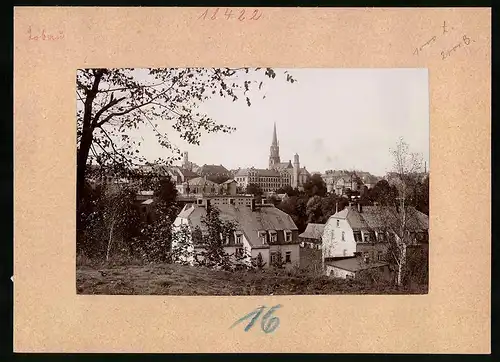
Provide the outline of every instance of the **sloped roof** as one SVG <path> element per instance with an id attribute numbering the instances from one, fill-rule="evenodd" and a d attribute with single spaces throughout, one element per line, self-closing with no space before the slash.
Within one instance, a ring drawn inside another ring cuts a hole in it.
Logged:
<path id="1" fill-rule="evenodd" d="M 277 169 L 282 169 L 293 168 L 293 166 L 290 159 L 288 162 L 282 162 L 275 165 L 273 166 Z"/>
<path id="2" fill-rule="evenodd" d="M 325 226 L 325 224 L 308 223 L 305 231 L 299 235 L 299 237 L 304 238 L 321 240 Z"/>
<path id="3" fill-rule="evenodd" d="M 207 174 L 216 175 L 222 175 L 231 173 L 223 166 L 221 165 L 203 165 L 198 171 L 199 174 L 204 175 L 209 175 Z"/>
<path id="4" fill-rule="evenodd" d="M 375 268 L 382 266 L 388 265 L 388 263 L 382 262 L 374 262 L 366 263 L 362 258 L 358 257 L 349 258 L 331 261 L 325 261 L 325 264 L 329 265 L 345 270 L 353 272 Z"/>
<path id="5" fill-rule="evenodd" d="M 397 220 L 400 215 L 395 207 L 381 206 L 363 206 L 361 214 L 358 210 L 356 206 L 351 206 L 345 208 L 330 217 L 334 219 L 346 219 L 353 230 L 366 229 L 379 229 L 391 225 L 397 225 Z M 428 230 L 429 227 L 428 216 L 420 212 L 411 206 L 408 210 L 408 221 L 407 228 L 411 231 L 415 231 Z"/>
<path id="6" fill-rule="evenodd" d="M 227 184 L 235 182 L 237 182 L 233 179 L 229 179 L 225 181 L 221 184 Z"/>
<path id="7" fill-rule="evenodd" d="M 253 211 L 247 207 L 240 207 L 233 205 L 219 205 L 215 206 L 220 210 L 220 218 L 227 221 L 231 220 L 237 223 L 237 229 L 242 231 L 249 242 L 253 246 L 262 245 L 258 235 L 258 231 L 265 230 L 297 230 L 297 227 L 290 216 L 277 208 L 270 206 L 257 208 Z M 188 219 L 189 223 L 192 227 L 198 226 L 202 230 L 206 229 L 202 221 L 206 214 L 206 209 L 201 206 L 193 206 L 182 211 L 178 216 L 179 217 Z"/>
<path id="8" fill-rule="evenodd" d="M 250 171 L 255 172 L 258 176 L 273 177 L 277 177 L 281 176 L 279 172 L 275 170 L 261 169 L 253 169 L 245 168 L 247 169 L 242 169 L 237 172 L 235 176 L 245 176 L 249 175 Z"/>
<path id="9" fill-rule="evenodd" d="M 177 169 L 179 173 L 180 173 L 185 177 L 198 177 L 199 175 L 192 171 L 188 169 L 180 167 L 176 167 L 175 169 Z"/>
<path id="10" fill-rule="evenodd" d="M 205 177 L 197 177 L 187 181 L 187 184 L 190 186 L 209 186 L 218 185 L 214 182 L 209 180 L 204 178 Z"/>

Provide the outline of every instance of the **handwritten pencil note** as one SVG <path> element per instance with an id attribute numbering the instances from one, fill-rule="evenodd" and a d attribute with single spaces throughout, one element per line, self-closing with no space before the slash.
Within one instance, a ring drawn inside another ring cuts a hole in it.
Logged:
<path id="1" fill-rule="evenodd" d="M 220 8 L 210 9 L 208 8 L 199 15 L 198 20 L 212 20 L 210 21 L 219 20 L 225 20 L 227 21 L 232 20 L 241 21 L 239 22 L 248 21 L 254 21 L 259 20 L 262 16 L 263 12 L 257 9 L 251 10 L 247 9 L 225 8 Z"/>
<path id="2" fill-rule="evenodd" d="M 65 36 L 63 31 L 53 32 L 49 32 L 44 29 L 36 30 L 32 29 L 30 25 L 27 32 L 29 41 L 55 41 L 64 39 Z"/>
<path id="3" fill-rule="evenodd" d="M 439 47 L 440 51 L 441 59 L 444 60 L 455 54 L 459 50 L 471 46 L 471 44 L 477 42 L 466 34 L 457 32 L 454 27 L 444 21 L 441 27 L 441 29 L 438 35 L 435 34 L 431 36 L 424 42 L 413 50 L 413 55 L 418 56 L 427 51 L 431 51 L 431 48 Z M 447 45 L 444 43 L 449 43 L 449 39 L 453 41 L 452 45 Z"/>
<path id="4" fill-rule="evenodd" d="M 261 328 L 263 332 L 267 333 L 271 333 L 275 331 L 278 327 L 280 323 L 280 319 L 272 314 L 277 310 L 283 306 L 278 304 L 270 308 L 264 315 L 261 320 Z M 249 321 L 243 331 L 247 332 L 252 328 L 259 318 L 264 310 L 268 307 L 262 306 L 257 308 L 253 311 L 244 316 L 235 322 L 230 328 L 232 328 L 244 321 L 249 319 Z"/>

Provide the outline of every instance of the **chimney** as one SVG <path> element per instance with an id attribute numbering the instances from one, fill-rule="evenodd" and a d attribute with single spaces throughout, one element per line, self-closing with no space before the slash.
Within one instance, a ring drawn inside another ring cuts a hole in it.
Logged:
<path id="1" fill-rule="evenodd" d="M 338 202 L 336 202 L 336 208 L 335 213 L 338 213 Z"/>

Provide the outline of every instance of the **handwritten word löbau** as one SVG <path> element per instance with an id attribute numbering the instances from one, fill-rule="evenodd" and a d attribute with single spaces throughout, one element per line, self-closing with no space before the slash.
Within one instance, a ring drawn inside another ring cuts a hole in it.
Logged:
<path id="1" fill-rule="evenodd" d="M 63 31 L 59 31 L 56 33 L 50 33 L 43 29 L 41 31 L 37 32 L 33 31 L 31 25 L 28 30 L 28 39 L 31 41 L 55 41 L 64 39 L 64 35 Z"/>

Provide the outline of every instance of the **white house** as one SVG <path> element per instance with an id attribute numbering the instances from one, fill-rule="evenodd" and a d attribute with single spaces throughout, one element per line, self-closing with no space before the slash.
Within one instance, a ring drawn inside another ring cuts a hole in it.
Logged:
<path id="1" fill-rule="evenodd" d="M 280 252 L 286 268 L 299 264 L 299 251 L 298 228 L 289 215 L 270 204 L 257 204 L 253 196 L 249 201 L 247 196 L 237 196 L 202 197 L 198 199 L 196 203 L 185 205 L 174 222 L 174 230 L 178 230 L 181 225 L 187 225 L 191 233 L 198 228 L 202 233 L 207 229 L 202 221 L 206 213 L 207 206 L 219 208 L 221 219 L 235 221 L 237 226 L 235 232 L 225 240 L 225 252 L 236 256 L 240 256 L 246 253 L 255 259 L 261 253 L 266 268 L 270 265 Z M 200 251 L 204 248 L 201 244 L 197 245 L 191 236 L 190 242 L 191 246 L 189 251 Z M 192 257 L 185 259 L 193 265 L 194 261 Z M 243 262 L 250 263 L 250 257 Z M 238 202 L 238 198 L 242 198 L 242 202 Z"/>
<path id="2" fill-rule="evenodd" d="M 351 205 L 329 217 L 325 226 L 322 238 L 322 262 L 326 274 L 345 278 L 347 274 L 353 276 L 359 271 L 374 268 L 385 269 L 389 238 L 398 237 L 390 230 L 391 226 L 396 224 L 395 220 L 399 217 L 397 209 L 392 207 Z M 411 207 L 408 211 L 408 221 L 407 228 L 414 245 L 420 245 L 425 248 L 428 242 L 428 216 Z M 350 258 L 355 260 L 350 262 L 342 261 Z"/>

